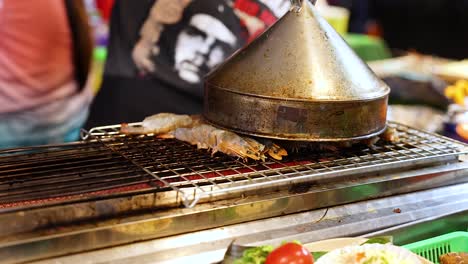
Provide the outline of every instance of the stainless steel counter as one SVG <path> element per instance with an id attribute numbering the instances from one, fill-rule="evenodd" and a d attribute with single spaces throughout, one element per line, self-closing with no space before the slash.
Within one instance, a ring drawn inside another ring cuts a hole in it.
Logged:
<path id="1" fill-rule="evenodd" d="M 180 235 L 157 239 L 121 246 L 41 261 L 33 263 L 188 263 L 213 263 L 221 260 L 229 243 L 235 238 L 237 243 L 246 245 L 277 244 L 285 240 L 297 239 L 305 243 L 336 237 L 365 235 L 369 233 L 378 234 L 394 234 L 396 242 L 412 243 L 408 236 L 404 239 L 399 239 L 404 233 L 397 233 L 398 228 L 390 229 L 385 232 L 373 233 L 387 228 L 411 223 L 420 220 L 432 218 L 442 215 L 468 210 L 468 183 L 456 185 L 390 197 L 365 201 L 262 220 L 216 228 Z M 422 237 L 415 236 L 415 240 Z"/>

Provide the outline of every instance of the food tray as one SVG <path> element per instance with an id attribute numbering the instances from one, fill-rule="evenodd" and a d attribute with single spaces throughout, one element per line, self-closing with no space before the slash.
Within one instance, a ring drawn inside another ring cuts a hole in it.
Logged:
<path id="1" fill-rule="evenodd" d="M 454 252 L 468 252 L 468 232 L 464 232 L 458 231 L 424 240 L 417 242 L 405 245 L 403 247 L 437 264 L 439 263 L 439 256 L 447 253 Z"/>

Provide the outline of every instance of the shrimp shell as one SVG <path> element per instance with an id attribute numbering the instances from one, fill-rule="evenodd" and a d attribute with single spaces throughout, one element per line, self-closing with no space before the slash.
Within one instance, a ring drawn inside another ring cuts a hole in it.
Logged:
<path id="1" fill-rule="evenodd" d="M 387 127 L 387 129 L 379 136 L 384 140 L 393 143 L 399 142 L 400 140 L 399 134 L 397 130 L 395 128 L 391 127 Z"/>
<path id="2" fill-rule="evenodd" d="M 190 128 L 179 128 L 174 131 L 174 137 L 179 140 L 190 143 L 190 144 L 195 145 L 200 149 L 213 149 L 216 145 L 216 138 L 211 133 L 217 129 L 212 126 L 205 124 L 201 124 Z"/>
<path id="3" fill-rule="evenodd" d="M 191 116 L 185 115 L 180 115 L 169 113 L 160 113 L 145 118 L 142 122 L 142 127 L 131 127 L 126 124 L 125 123 L 121 125 L 121 132 L 125 134 L 151 134 L 149 133 L 160 134 L 169 133 L 177 128 L 188 127 L 192 125 L 194 121 Z"/>
<path id="4" fill-rule="evenodd" d="M 213 149 L 213 154 L 219 151 L 229 155 L 239 157 L 245 160 L 249 158 L 256 160 L 264 159 L 263 154 L 259 149 L 259 148 L 263 149 L 264 147 L 260 146 L 252 147 L 253 139 L 247 141 L 240 136 L 232 132 L 224 130 L 218 129 L 217 130 L 210 132 L 215 135 L 216 141 L 216 145 Z M 257 144 L 261 145 L 260 143 Z"/>
<path id="5" fill-rule="evenodd" d="M 267 149 L 266 151 L 268 155 L 274 159 L 278 160 L 282 160 L 283 156 L 287 156 L 288 154 L 286 150 L 278 145 L 274 143 L 272 143 Z"/>

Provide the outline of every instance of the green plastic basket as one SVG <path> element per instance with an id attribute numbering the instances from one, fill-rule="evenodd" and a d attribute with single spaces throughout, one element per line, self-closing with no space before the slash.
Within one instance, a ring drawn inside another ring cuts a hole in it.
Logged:
<path id="1" fill-rule="evenodd" d="M 403 247 L 429 260 L 434 263 L 439 263 L 439 256 L 447 253 L 454 252 L 468 252 L 468 232 L 454 232 L 448 234 L 436 237 L 413 243 L 405 245 Z"/>

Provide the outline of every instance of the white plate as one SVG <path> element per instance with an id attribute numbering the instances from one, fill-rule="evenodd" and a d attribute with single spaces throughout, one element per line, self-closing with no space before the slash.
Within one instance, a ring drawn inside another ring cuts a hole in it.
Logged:
<path id="1" fill-rule="evenodd" d="M 323 256 L 314 263 L 319 264 L 330 264 L 345 263 L 341 261 L 343 256 L 347 256 L 356 254 L 356 253 L 364 251 L 369 252 L 384 250 L 392 254 L 396 258 L 394 263 L 399 263 L 404 260 L 410 263 L 421 264 L 428 264 L 433 263 L 422 258 L 411 252 L 401 247 L 395 246 L 388 244 L 383 245 L 381 244 L 364 244 L 366 245 L 358 246 L 354 245 L 350 246 L 340 247 L 330 252 Z"/>
<path id="2" fill-rule="evenodd" d="M 362 244 L 368 240 L 367 238 L 358 237 L 356 238 L 337 238 L 320 241 L 310 243 L 302 245 L 305 247 L 311 252 L 323 252 L 323 251 L 327 252 L 340 248 L 348 246 L 357 246 Z"/>

